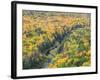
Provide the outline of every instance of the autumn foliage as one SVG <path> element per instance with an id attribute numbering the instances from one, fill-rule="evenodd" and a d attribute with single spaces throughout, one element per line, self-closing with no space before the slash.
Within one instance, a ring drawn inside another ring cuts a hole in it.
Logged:
<path id="1" fill-rule="evenodd" d="M 46 68 L 54 68 L 71 67 L 90 66 L 91 64 L 91 43 L 90 36 L 91 38 L 90 32 L 91 34 L 90 25 L 90 14 L 86 13 L 71 13 L 65 12 L 67 13 L 61 12 L 53 12 L 39 11 L 35 11 L 23 10 L 23 29 L 22 33 L 23 53 L 23 69 L 27 69 Z"/>

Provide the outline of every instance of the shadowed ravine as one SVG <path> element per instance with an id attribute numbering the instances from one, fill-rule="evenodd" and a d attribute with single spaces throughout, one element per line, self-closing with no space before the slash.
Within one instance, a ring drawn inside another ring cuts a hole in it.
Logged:
<path id="1" fill-rule="evenodd" d="M 61 49 L 59 50 L 61 51 L 57 53 L 60 53 L 62 51 L 61 48 L 62 48 L 64 43 L 63 42 L 68 38 L 72 31 L 73 32 L 75 30 L 79 29 L 80 28 L 84 28 L 84 27 L 80 25 L 77 25 L 71 29 L 69 30 L 71 31 L 65 31 L 63 35 L 62 39 L 59 43 L 58 41 L 58 45 L 57 43 L 55 44 L 53 44 L 55 45 L 44 52 L 44 56 L 50 56 L 55 57 L 55 55 L 53 55 L 51 51 L 56 51 L 54 53 L 58 51 L 57 50 Z M 45 65 L 44 66 L 44 67 L 48 67 L 48 65 L 51 61 L 51 59 L 49 58 Z"/>

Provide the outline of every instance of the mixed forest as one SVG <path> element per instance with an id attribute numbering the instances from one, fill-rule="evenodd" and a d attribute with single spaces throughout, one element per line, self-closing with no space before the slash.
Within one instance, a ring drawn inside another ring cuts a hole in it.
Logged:
<path id="1" fill-rule="evenodd" d="M 90 17 L 92 16 L 88 13 L 79 13 L 65 12 L 39 11 L 27 10 L 23 10 L 22 17 L 23 26 L 22 37 L 22 47 L 23 65 L 23 69 L 31 69 L 50 68 L 55 68 L 74 67 L 81 67 L 90 66 L 91 64 L 91 29 L 90 27 L 91 21 Z"/>

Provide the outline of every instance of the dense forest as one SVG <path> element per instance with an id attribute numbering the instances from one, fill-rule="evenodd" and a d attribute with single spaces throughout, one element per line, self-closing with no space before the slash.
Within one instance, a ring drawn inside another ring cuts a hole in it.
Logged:
<path id="1" fill-rule="evenodd" d="M 88 13 L 79 13 L 65 12 L 39 11 L 27 10 L 23 10 L 22 17 L 23 26 L 22 37 L 22 44 L 23 65 L 23 69 L 31 69 L 50 68 L 56 68 L 71 67 L 75 67 L 90 66 L 91 64 L 91 39 L 90 41 L 91 34 L 91 30 L 90 26 L 91 22 L 90 17 L 92 16 Z"/>

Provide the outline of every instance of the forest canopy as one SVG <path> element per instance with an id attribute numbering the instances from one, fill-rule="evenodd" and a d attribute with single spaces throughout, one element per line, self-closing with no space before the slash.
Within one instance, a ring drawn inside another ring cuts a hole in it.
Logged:
<path id="1" fill-rule="evenodd" d="M 56 68 L 71 67 L 75 67 L 90 66 L 91 64 L 91 39 L 90 41 L 91 35 L 91 14 L 87 13 L 80 13 L 66 12 L 62 12 L 44 11 L 24 10 L 23 10 L 22 15 L 23 28 L 22 35 L 22 44 L 23 65 L 23 69 L 31 69 L 50 68 Z"/>

